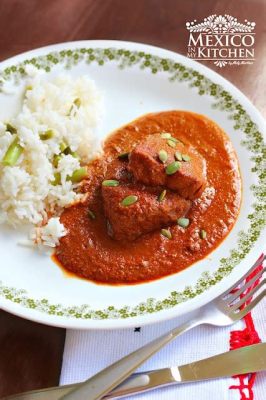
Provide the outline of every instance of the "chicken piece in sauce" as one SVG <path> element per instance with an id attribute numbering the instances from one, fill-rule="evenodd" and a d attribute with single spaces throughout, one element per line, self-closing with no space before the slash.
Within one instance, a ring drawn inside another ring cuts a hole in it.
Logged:
<path id="1" fill-rule="evenodd" d="M 132 241 L 144 234 L 156 230 L 173 223 L 179 218 L 185 216 L 191 206 L 191 202 L 170 191 L 165 191 L 161 188 L 157 187 L 145 187 L 144 185 L 132 183 L 126 184 L 121 183 L 116 187 L 102 185 L 102 195 L 105 215 L 107 219 L 108 234 L 114 239 Z"/>
<path id="2" fill-rule="evenodd" d="M 136 181 L 144 184 L 148 186 L 164 186 L 176 192 L 184 198 L 192 200 L 200 196 L 205 187 L 207 182 L 206 173 L 206 163 L 203 157 L 190 145 L 179 141 L 168 133 L 159 133 L 148 136 L 133 149 L 130 155 L 128 169 L 133 175 Z M 176 171 L 171 170 L 171 164 Z"/>

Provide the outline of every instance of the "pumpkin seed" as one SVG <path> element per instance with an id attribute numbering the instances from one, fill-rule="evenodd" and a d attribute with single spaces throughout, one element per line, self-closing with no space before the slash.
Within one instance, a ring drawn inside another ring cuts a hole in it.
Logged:
<path id="1" fill-rule="evenodd" d="M 61 174 L 59 172 L 55 172 L 54 175 L 54 179 L 55 180 L 51 181 L 51 183 L 53 186 L 57 186 L 57 185 L 61 184 Z"/>
<path id="2" fill-rule="evenodd" d="M 62 158 L 61 155 L 54 155 L 53 160 L 53 165 L 56 169 L 57 168 L 60 160 Z"/>
<path id="3" fill-rule="evenodd" d="M 74 101 L 74 104 L 79 108 L 81 106 L 81 102 L 80 98 L 76 98 Z"/>
<path id="4" fill-rule="evenodd" d="M 182 154 L 181 153 L 177 151 L 176 153 L 175 151 L 175 157 L 178 161 L 182 161 Z"/>
<path id="5" fill-rule="evenodd" d="M 67 179 L 68 180 L 69 180 L 73 183 L 78 183 L 82 180 L 87 176 L 87 168 L 85 167 L 81 167 L 73 172 L 72 176 L 68 176 Z"/>
<path id="6" fill-rule="evenodd" d="M 167 175 L 171 175 L 175 173 L 180 169 L 181 165 L 178 161 L 176 161 L 170 164 L 166 167 L 165 171 Z"/>
<path id="7" fill-rule="evenodd" d="M 121 205 L 125 206 L 129 206 L 137 202 L 138 201 L 138 197 L 134 195 L 130 195 L 126 197 L 121 201 Z"/>
<path id="8" fill-rule="evenodd" d="M 16 134 L 17 133 L 17 129 L 12 125 L 9 123 L 7 123 L 6 126 L 6 130 L 12 134 Z"/>
<path id="9" fill-rule="evenodd" d="M 168 139 L 171 138 L 171 134 L 166 132 L 162 132 L 164 133 L 161 133 L 161 137 L 164 139 Z"/>
<path id="10" fill-rule="evenodd" d="M 167 191 L 165 190 L 163 190 L 158 197 L 158 201 L 161 202 L 165 199 Z"/>
<path id="11" fill-rule="evenodd" d="M 128 159 L 129 155 L 129 152 L 125 152 L 118 155 L 119 160 L 120 159 Z"/>
<path id="12" fill-rule="evenodd" d="M 164 150 L 160 150 L 158 154 L 159 158 L 162 163 L 165 163 L 167 161 L 168 157 L 168 155 L 166 151 Z"/>
<path id="13" fill-rule="evenodd" d="M 70 153 L 68 154 L 72 155 L 72 157 L 80 159 L 79 158 L 79 154 L 78 156 L 77 152 L 70 151 Z"/>
<path id="14" fill-rule="evenodd" d="M 167 143 L 170 147 L 175 148 L 176 146 L 176 142 L 172 140 L 172 138 L 168 140 L 167 139 Z"/>
<path id="15" fill-rule="evenodd" d="M 204 240 L 204 238 L 205 240 L 207 236 L 207 232 L 206 231 L 202 229 L 200 232 L 200 238 Z"/>
<path id="16" fill-rule="evenodd" d="M 2 163 L 3 165 L 12 167 L 13 166 L 16 164 L 24 149 L 23 148 L 19 143 L 19 139 L 17 135 L 15 138 L 8 148 L 5 154 L 3 160 L 2 158 Z"/>
<path id="17" fill-rule="evenodd" d="M 177 224 L 181 227 L 185 228 L 189 226 L 190 220 L 187 218 L 180 218 L 177 220 Z"/>
<path id="18" fill-rule="evenodd" d="M 77 152 L 70 150 L 72 149 L 68 146 L 64 149 L 63 154 L 67 155 L 71 155 L 72 157 L 80 159 L 79 158 L 79 157 L 77 153 Z"/>
<path id="19" fill-rule="evenodd" d="M 88 214 L 90 218 L 94 220 L 96 217 L 93 211 L 89 210 L 88 209 Z"/>
<path id="20" fill-rule="evenodd" d="M 161 229 L 161 234 L 168 239 L 172 239 L 172 235 L 170 230 L 168 229 Z"/>
<path id="21" fill-rule="evenodd" d="M 169 139 L 174 142 L 177 143 L 179 142 L 179 140 L 171 136 Z"/>
<path id="22" fill-rule="evenodd" d="M 113 187 L 115 187 L 119 185 L 119 181 L 115 180 L 105 180 L 102 182 L 102 186 Z"/>
<path id="23" fill-rule="evenodd" d="M 54 135 L 54 131 L 50 129 L 46 131 L 39 134 L 40 139 L 44 141 L 53 138 Z"/>
<path id="24" fill-rule="evenodd" d="M 191 159 L 189 155 L 183 154 L 182 156 L 182 160 L 186 162 L 190 161 Z"/>
<path id="25" fill-rule="evenodd" d="M 61 141 L 59 148 L 60 146 L 60 151 L 63 152 L 68 148 L 68 146 L 64 141 L 62 143 Z"/>

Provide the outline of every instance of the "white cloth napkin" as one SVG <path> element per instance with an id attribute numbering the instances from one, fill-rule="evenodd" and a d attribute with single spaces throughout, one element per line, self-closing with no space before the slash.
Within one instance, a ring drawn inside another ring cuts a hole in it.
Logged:
<path id="1" fill-rule="evenodd" d="M 139 333 L 133 329 L 109 331 L 89 331 L 67 330 L 60 384 L 68 384 L 83 381 L 118 359 L 176 326 L 188 317 L 184 317 L 151 326 L 142 327 Z M 155 369 L 184 364 L 230 350 L 229 349 L 230 330 L 244 329 L 243 323 L 239 322 L 233 326 L 220 328 L 204 326 L 197 327 L 181 336 L 161 350 L 142 366 L 139 371 Z M 239 383 L 236 379 L 225 378 L 209 381 L 187 384 L 155 390 L 151 392 L 138 395 L 137 400 L 157 400 L 161 399 L 170 400 L 240 400 L 239 390 L 230 390 L 228 386 Z M 266 300 L 259 304 L 252 314 L 256 329 L 260 336 L 262 341 L 266 341 Z M 266 400 L 266 373 L 258 373 L 254 389 L 254 400 Z M 128 399 L 134 399 L 131 395 Z"/>

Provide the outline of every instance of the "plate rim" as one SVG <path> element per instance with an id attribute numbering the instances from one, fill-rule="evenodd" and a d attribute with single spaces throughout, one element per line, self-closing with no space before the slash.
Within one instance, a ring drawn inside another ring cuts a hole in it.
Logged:
<path id="1" fill-rule="evenodd" d="M 147 315 L 140 315 L 123 319 L 109 319 L 105 320 L 91 319 L 78 319 L 51 315 L 35 310 L 28 309 L 5 299 L 1 297 L 1 301 L 5 300 L 1 306 L 4 310 L 28 319 L 38 322 L 56 326 L 72 328 L 87 329 L 108 329 L 132 327 L 136 325 L 141 325 L 150 324 L 169 319 L 188 313 L 202 306 L 221 293 L 232 284 L 232 278 L 237 270 L 238 265 L 229 275 L 216 285 L 205 292 L 205 296 L 200 296 L 204 299 L 206 296 L 206 301 L 201 301 L 199 306 L 199 296 L 195 299 L 191 299 L 170 309 L 166 309 Z M 233 94 L 233 98 L 238 100 L 249 111 L 251 110 L 252 119 L 255 119 L 257 123 L 265 128 L 265 124 L 264 119 L 261 114 L 246 96 L 234 85 L 216 72 L 203 65 L 180 54 L 169 50 L 143 43 L 114 40 L 85 40 L 81 41 L 64 42 L 38 48 L 19 54 L 1 62 L 0 69 L 11 63 L 28 58 L 34 55 L 40 56 L 61 49 L 79 48 L 83 46 L 100 47 L 121 47 L 126 49 L 134 46 L 136 51 L 141 49 L 144 51 L 163 58 L 162 52 L 165 56 L 171 58 L 184 65 L 197 71 L 201 71 L 209 79 L 220 84 Z M 245 259 L 251 261 L 251 256 L 249 253 Z M 240 277 L 237 273 L 235 281 Z M 213 293 L 215 288 L 215 295 Z"/>

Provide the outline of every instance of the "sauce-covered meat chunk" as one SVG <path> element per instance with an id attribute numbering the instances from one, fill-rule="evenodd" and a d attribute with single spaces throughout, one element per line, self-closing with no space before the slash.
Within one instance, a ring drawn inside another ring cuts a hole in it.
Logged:
<path id="1" fill-rule="evenodd" d="M 129 183 L 131 184 L 121 184 L 115 187 L 106 186 L 102 186 L 102 195 L 105 215 L 107 219 L 107 224 L 108 234 L 113 238 L 117 240 L 127 240 L 131 241 L 144 234 L 168 225 L 174 222 L 179 218 L 185 216 L 190 207 L 191 202 L 182 198 L 178 195 L 170 191 L 165 192 L 160 188 L 145 187 L 139 184 Z"/>
<path id="2" fill-rule="evenodd" d="M 241 180 L 237 157 L 229 138 L 217 124 L 204 116 L 184 111 L 168 111 L 145 115 L 120 128 L 107 138 L 104 144 L 103 153 L 99 158 L 92 161 L 88 167 L 88 177 L 80 189 L 86 194 L 82 201 L 65 209 L 60 218 L 68 234 L 61 238 L 54 257 L 59 264 L 69 271 L 79 276 L 99 283 L 124 285 L 142 283 L 174 274 L 203 259 L 221 243 L 231 230 L 238 216 L 241 202 Z M 205 161 L 208 183 L 202 194 L 200 193 L 206 183 L 205 170 Z M 201 263 L 193 267 L 201 269 Z M 161 131 L 169 134 L 160 135 Z M 187 199 L 198 197 L 194 200 Z"/>
<path id="3" fill-rule="evenodd" d="M 131 153 L 129 163 L 129 170 L 137 181 L 150 186 L 156 186 L 158 185 L 165 186 L 172 190 L 177 192 L 181 196 L 188 199 L 194 199 L 198 197 L 206 186 L 206 163 L 203 157 L 190 145 L 182 142 L 172 136 L 168 133 L 157 134 L 149 135 L 134 148 Z"/>

